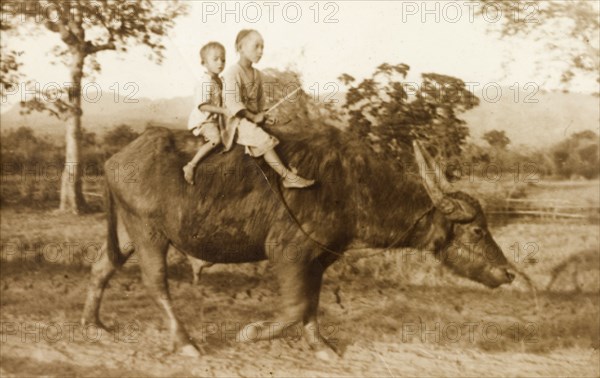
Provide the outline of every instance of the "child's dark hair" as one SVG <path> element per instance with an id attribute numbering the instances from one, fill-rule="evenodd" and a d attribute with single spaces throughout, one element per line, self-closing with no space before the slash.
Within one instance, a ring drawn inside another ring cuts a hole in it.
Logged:
<path id="1" fill-rule="evenodd" d="M 235 42 L 236 51 L 240 52 L 239 51 L 240 49 L 240 45 L 244 38 L 246 38 L 249 34 L 254 33 L 260 34 L 257 30 L 253 29 L 243 29 L 237 34 Z"/>
<path id="2" fill-rule="evenodd" d="M 201 63 L 203 64 L 205 63 L 204 61 L 207 53 L 211 50 L 215 49 L 221 50 L 224 54 L 225 52 L 225 48 L 221 43 L 212 41 L 208 43 L 203 46 L 200 50 Z"/>

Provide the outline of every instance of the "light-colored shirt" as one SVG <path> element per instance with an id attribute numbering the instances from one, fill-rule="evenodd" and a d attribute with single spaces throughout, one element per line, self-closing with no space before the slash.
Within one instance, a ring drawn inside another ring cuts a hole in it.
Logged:
<path id="1" fill-rule="evenodd" d="M 196 84 L 194 92 L 194 106 L 188 118 L 188 129 L 192 130 L 207 122 L 213 122 L 219 124 L 223 122 L 221 114 L 204 111 L 200 110 L 200 106 L 208 104 L 209 105 L 223 107 L 222 96 L 222 83 L 220 78 L 214 77 L 207 72 L 206 71 Z"/>
<path id="2" fill-rule="evenodd" d="M 263 84 L 261 72 L 253 67 L 249 70 L 244 69 L 238 62 L 228 68 L 223 75 L 224 80 L 223 85 L 223 103 L 234 115 L 245 109 L 253 113 L 258 113 L 264 110 L 264 105 Z"/>

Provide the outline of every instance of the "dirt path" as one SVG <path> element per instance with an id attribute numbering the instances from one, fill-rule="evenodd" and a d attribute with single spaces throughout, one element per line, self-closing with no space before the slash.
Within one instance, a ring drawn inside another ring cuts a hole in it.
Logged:
<path id="1" fill-rule="evenodd" d="M 45 342 L 34 345 L 24 344 L 16 337 L 9 337 L 2 344 L 4 351 L 2 361 L 2 376 L 26 375 L 130 376 L 139 375 L 164 377 L 186 375 L 209 376 L 324 376 L 383 376 L 395 377 L 407 376 L 598 376 L 598 351 L 574 349 L 555 351 L 544 356 L 526 353 L 493 353 L 409 344 L 358 342 L 347 349 L 342 359 L 328 364 L 313 358 L 311 352 L 302 346 L 289 345 L 281 341 L 257 344 L 236 345 L 218 349 L 210 348 L 202 359 L 198 360 L 165 354 L 149 342 L 141 342 L 135 345 L 117 345 L 108 341 L 90 345 L 84 342 L 50 344 Z"/>
<path id="2" fill-rule="evenodd" d="M 344 354 L 342 359 L 328 363 L 316 359 L 305 342 L 295 340 L 293 330 L 286 339 L 268 342 L 244 343 L 235 338 L 236 332 L 248 322 L 270 318 L 274 313 L 276 288 L 268 274 L 259 279 L 225 272 L 210 272 L 204 276 L 202 288 L 190 286 L 187 271 L 171 280 L 175 307 L 194 338 L 204 347 L 204 358 L 197 360 L 169 353 L 166 330 L 162 324 L 157 310 L 144 291 L 136 268 L 121 272 L 110 285 L 102 310 L 102 318 L 107 324 L 119 325 L 116 332 L 110 334 L 94 329 L 82 329 L 78 323 L 88 272 L 73 268 L 10 269 L 3 266 L 1 286 L 1 375 L 152 376 L 392 376 L 599 376 L 598 325 L 590 324 L 599 315 L 597 294 L 583 293 L 572 295 L 549 293 L 540 295 L 542 312 L 533 314 L 527 294 L 509 290 L 497 291 L 464 287 L 455 288 L 391 285 L 380 282 L 343 284 L 341 305 L 336 303 L 332 282 L 327 282 L 323 291 L 321 316 L 323 332 L 338 343 Z"/>

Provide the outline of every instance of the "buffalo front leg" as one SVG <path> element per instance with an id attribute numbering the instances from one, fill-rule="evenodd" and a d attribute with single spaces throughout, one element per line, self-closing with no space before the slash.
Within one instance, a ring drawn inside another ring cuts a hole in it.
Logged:
<path id="1" fill-rule="evenodd" d="M 340 354 L 338 348 L 323 336 L 320 330 L 317 315 L 320 293 L 324 271 L 335 259 L 330 257 L 319 257 L 311 261 L 285 261 L 276 263 L 277 275 L 280 282 L 281 295 L 280 308 L 281 312 L 280 321 L 272 322 L 257 322 L 246 326 L 240 333 L 240 338 L 245 341 L 253 341 L 277 338 L 296 333 L 291 330 L 297 330 L 296 325 L 300 325 L 301 334 L 320 359 L 329 360 L 335 359 Z"/>
<path id="2" fill-rule="evenodd" d="M 317 317 L 321 287 L 324 273 L 329 264 L 336 260 L 318 257 L 311 261 L 285 264 L 277 273 L 281 283 L 281 303 L 284 319 L 293 319 L 290 323 L 296 320 L 302 327 L 302 334 L 305 339 L 318 358 L 325 360 L 332 360 L 341 355 L 336 345 L 328 340 L 322 335 Z"/>
<path id="3" fill-rule="evenodd" d="M 300 291 L 304 291 L 302 287 L 305 281 L 306 266 L 301 261 L 298 265 L 289 263 L 281 264 L 276 263 L 277 275 L 280 282 L 280 309 L 284 310 L 280 312 L 277 320 L 265 321 L 259 321 L 248 324 L 238 333 L 237 339 L 243 342 L 251 342 L 265 340 L 271 340 L 293 334 L 296 334 L 298 324 L 302 325 L 303 314 L 308 307 L 308 301 L 305 295 L 297 293 Z"/>
<path id="4" fill-rule="evenodd" d="M 322 284 L 323 275 L 326 269 L 337 257 L 329 255 L 322 255 L 310 263 L 306 272 L 304 286 L 306 291 L 296 294 L 300 295 L 304 294 L 305 298 L 306 306 L 302 308 L 303 312 L 302 322 L 303 326 L 304 336 L 310 346 L 315 352 L 317 357 L 323 360 L 331 360 L 341 356 L 341 352 L 334 343 L 322 335 L 320 328 L 320 324 L 317 318 L 319 301 Z"/>
<path id="5" fill-rule="evenodd" d="M 143 281 L 151 297 L 163 311 L 165 315 L 165 319 L 169 325 L 172 349 L 173 352 L 179 351 L 182 354 L 194 357 L 199 357 L 200 353 L 185 329 L 176 316 L 172 307 L 170 295 L 168 290 L 166 257 L 169 243 L 165 242 L 161 246 L 145 244 L 139 249 L 140 259 L 140 264 Z"/>
<path id="6" fill-rule="evenodd" d="M 107 284 L 115 273 L 129 258 L 134 251 L 133 246 L 127 249 L 122 251 L 122 258 L 115 264 L 111 262 L 106 251 L 106 243 L 102 248 L 102 253 L 99 260 L 92 265 L 91 272 L 91 279 L 88 290 L 81 321 L 82 325 L 92 325 L 100 328 L 109 329 L 100 322 L 99 314 L 102 297 Z"/>

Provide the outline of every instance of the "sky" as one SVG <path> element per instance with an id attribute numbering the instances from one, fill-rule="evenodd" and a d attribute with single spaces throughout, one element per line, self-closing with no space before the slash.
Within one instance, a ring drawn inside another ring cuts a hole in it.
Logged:
<path id="1" fill-rule="evenodd" d="M 473 11 L 482 5 L 477 2 L 457 1 L 431 2 L 413 1 L 263 2 L 211 2 L 189 1 L 190 13 L 176 20 L 176 25 L 165 42 L 165 60 L 160 67 L 146 58 L 147 49 L 134 47 L 126 53 L 104 52 L 97 55 L 103 71 L 91 79 L 104 93 L 112 95 L 119 87 L 119 94 L 156 99 L 192 95 L 196 76 L 202 71 L 198 56 L 199 47 L 210 41 L 220 41 L 227 48 L 227 65 L 237 61 L 234 42 L 237 32 L 244 28 L 258 29 L 264 37 L 265 49 L 262 60 L 255 66 L 260 69 L 269 67 L 281 69 L 292 68 L 301 73 L 306 90 L 325 92 L 344 87 L 336 80 L 340 74 L 347 73 L 360 80 L 369 76 L 380 63 L 406 63 L 412 68 L 409 80 L 418 82 L 419 73 L 432 72 L 449 75 L 480 84 L 498 83 L 504 86 L 517 85 L 523 89 L 530 81 L 545 89 L 557 89 L 559 72 L 551 76 L 553 80 L 547 81 L 548 72 L 541 72 L 535 64 L 544 53 L 545 47 L 533 41 L 508 39 L 502 40 L 490 30 L 500 26 L 499 17 L 490 9 L 486 20 L 473 15 Z M 49 82 L 68 82 L 68 71 L 64 65 L 52 65 L 51 48 L 60 42 L 57 36 L 47 32 L 32 36 L 24 34 L 9 39 L 8 45 L 22 52 L 23 70 L 27 78 L 36 80 L 43 86 Z M 571 90 L 585 92 L 597 91 L 597 82 L 573 82 Z M 13 100 L 23 94 L 12 95 Z"/>

